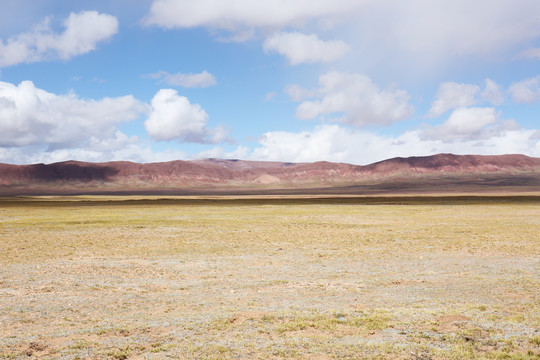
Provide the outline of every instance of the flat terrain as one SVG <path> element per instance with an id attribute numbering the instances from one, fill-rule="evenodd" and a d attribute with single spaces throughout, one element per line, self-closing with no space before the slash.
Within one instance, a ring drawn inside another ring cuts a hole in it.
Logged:
<path id="1" fill-rule="evenodd" d="M 232 358 L 385 359 L 540 359 L 540 196 L 439 197 L 253 198 L 179 198 L 163 199 L 138 197 L 0 198 L 0 358 L 97 359 Z"/>

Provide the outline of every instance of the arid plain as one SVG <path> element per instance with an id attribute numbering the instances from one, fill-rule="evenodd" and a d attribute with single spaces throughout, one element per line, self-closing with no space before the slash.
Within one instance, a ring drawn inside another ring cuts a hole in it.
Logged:
<path id="1" fill-rule="evenodd" d="M 227 358 L 386 359 L 540 359 L 540 198 L 537 193 L 518 196 L 467 196 L 331 197 L 217 197 L 213 198 L 101 197 L 65 197 L 2 198 L 0 204 L 0 358 L 99 359 Z"/>

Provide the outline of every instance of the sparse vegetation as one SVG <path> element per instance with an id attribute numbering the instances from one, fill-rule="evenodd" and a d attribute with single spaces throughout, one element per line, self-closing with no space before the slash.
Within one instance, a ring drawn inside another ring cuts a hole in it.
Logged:
<path id="1" fill-rule="evenodd" d="M 312 200 L 184 200 L 82 197 L 61 199 L 0 200 L 0 359 L 48 358 L 200 358 L 204 359 L 249 358 L 294 358 L 443 359 L 540 359 L 540 289 L 538 261 L 540 201 L 510 198 L 481 201 L 466 199 L 445 199 L 422 201 L 421 197 L 331 201 Z"/>

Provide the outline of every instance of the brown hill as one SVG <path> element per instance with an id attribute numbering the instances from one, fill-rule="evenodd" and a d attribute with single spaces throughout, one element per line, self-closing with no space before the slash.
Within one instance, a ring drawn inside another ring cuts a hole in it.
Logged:
<path id="1" fill-rule="evenodd" d="M 199 193 L 203 192 L 236 193 L 358 193 L 383 192 L 455 191 L 459 188 L 466 191 L 489 190 L 540 190 L 540 159 L 521 155 L 509 155 L 491 156 L 440 154 L 422 157 L 395 158 L 363 166 L 340 163 L 323 162 L 305 163 L 265 162 L 217 159 L 209 159 L 190 161 L 176 161 L 142 164 L 122 161 L 99 163 L 72 161 L 49 164 L 18 165 L 0 164 L 0 194 L 122 193 Z"/>
<path id="2" fill-rule="evenodd" d="M 521 172 L 538 171 L 540 166 L 540 158 L 535 158 L 522 155 L 503 155 L 493 156 L 471 155 L 438 154 L 433 156 L 400 158 L 395 158 L 375 163 L 365 167 L 370 173 L 385 176 L 389 175 L 404 174 L 446 173 L 455 174 L 478 173 L 512 173 Z"/>

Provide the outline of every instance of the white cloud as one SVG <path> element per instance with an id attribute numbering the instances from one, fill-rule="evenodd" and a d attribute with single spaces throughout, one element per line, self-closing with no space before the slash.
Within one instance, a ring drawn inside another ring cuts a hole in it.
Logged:
<path id="1" fill-rule="evenodd" d="M 166 28 L 181 28 L 202 27 L 231 31 L 242 35 L 236 41 L 244 41 L 253 35 L 251 29 L 276 30 L 286 28 L 314 28 L 325 30 L 328 26 L 342 30 L 342 34 L 351 34 L 346 41 L 362 55 L 357 60 L 363 64 L 395 62 L 422 70 L 452 61 L 457 57 L 480 55 L 504 54 L 511 58 L 520 49 L 532 48 L 540 33 L 540 22 L 536 19 L 540 9 L 540 3 L 536 0 L 492 0 L 487 7 L 485 1 L 456 0 L 452 1 L 442 0 L 375 1 L 371 0 L 297 0 L 293 1 L 281 0 L 266 1 L 262 0 L 154 0 L 145 21 L 145 25 L 156 25 Z M 537 56 L 537 49 L 531 49 L 531 56 Z"/>
<path id="2" fill-rule="evenodd" d="M 540 130 L 508 129 L 483 139 L 463 139 L 446 142 L 439 139 L 426 139 L 421 130 L 407 131 L 398 135 L 381 135 L 366 131 L 341 127 L 337 124 L 316 126 L 312 131 L 292 132 L 267 132 L 259 138 L 260 146 L 250 150 L 242 145 L 231 151 L 216 147 L 194 154 L 188 154 L 178 150 L 168 149 L 160 151 L 155 151 L 137 139 L 127 137 L 121 133 L 107 141 L 97 140 L 91 144 L 68 150 L 62 149 L 46 152 L 38 147 L 10 148 L 0 148 L 0 162 L 25 164 L 42 162 L 48 163 L 73 159 L 85 161 L 94 161 L 127 160 L 137 162 L 150 162 L 213 157 L 224 158 L 235 158 L 266 161 L 286 161 L 297 162 L 328 161 L 343 162 L 363 165 L 395 157 L 422 156 L 443 153 L 492 155 L 517 153 L 540 157 Z"/>
<path id="3" fill-rule="evenodd" d="M 346 162 L 356 164 L 367 164 L 394 157 L 423 156 L 439 153 L 472 154 L 500 154 L 519 153 L 531 156 L 540 156 L 540 138 L 534 134 L 539 130 L 528 130 L 518 129 L 501 131 L 488 138 L 482 139 L 461 139 L 450 142 L 446 142 L 439 139 L 426 139 L 421 130 L 408 131 L 396 136 L 384 136 L 375 134 L 371 132 L 344 128 L 334 124 L 318 126 L 313 131 L 293 132 L 268 132 L 262 135 L 259 140 L 261 146 L 253 150 L 248 158 L 254 160 L 304 162 L 322 161 Z"/>
<path id="4" fill-rule="evenodd" d="M 439 64 L 462 56 L 500 54 L 510 52 L 512 57 L 517 46 L 526 46 L 533 43 L 540 34 L 540 23 L 537 18 L 540 8 L 540 2 L 533 0 L 518 0 L 510 2 L 506 0 L 494 0 L 489 2 L 489 6 L 483 1 L 455 0 L 451 1 L 441 0 L 410 0 L 406 1 L 379 1 L 366 6 L 356 13 L 354 25 L 357 42 L 358 47 L 365 49 L 384 49 L 393 55 L 392 60 L 401 58 L 396 53 L 407 56 L 423 68 L 432 64 Z"/>
<path id="5" fill-rule="evenodd" d="M 485 87 L 481 95 L 482 100 L 486 101 L 496 106 L 504 104 L 504 94 L 500 86 L 491 79 L 485 79 Z"/>
<path id="6" fill-rule="evenodd" d="M 270 101 L 276 97 L 277 93 L 275 92 L 270 92 L 266 93 L 266 94 L 264 98 L 265 103 L 266 102 Z"/>
<path id="7" fill-rule="evenodd" d="M 313 91 L 305 90 L 299 87 L 289 87 L 285 90 L 293 95 L 294 100 L 314 93 L 321 100 L 304 101 L 297 107 L 296 116 L 301 119 L 312 119 L 320 115 L 329 114 L 336 114 L 341 117 L 334 120 L 357 126 L 374 125 L 389 125 L 395 122 L 406 118 L 414 112 L 413 106 L 408 103 L 409 97 L 406 91 L 397 89 L 380 90 L 366 75 L 345 73 L 333 71 L 320 76 L 319 80 L 320 88 Z"/>
<path id="8" fill-rule="evenodd" d="M 154 0 L 149 13 L 145 20 L 145 25 L 156 25 L 166 28 L 187 28 L 203 26 L 213 28 L 231 30 L 256 27 L 279 27 L 296 24 L 309 20 L 336 14 L 345 13 L 357 7 L 364 1 L 352 0 L 297 0 L 293 1 L 283 0 L 266 1 L 262 0 Z"/>
<path id="9" fill-rule="evenodd" d="M 63 33 L 54 33 L 51 27 L 49 17 L 29 31 L 8 39 L 6 43 L 0 39 L 0 67 L 10 66 L 18 64 L 60 59 L 67 60 L 77 55 L 85 54 L 95 49 L 98 43 L 111 38 L 118 30 L 118 22 L 115 17 L 107 14 L 101 14 L 95 11 L 87 11 L 78 13 L 71 13 L 63 24 L 65 29 Z"/>
<path id="10" fill-rule="evenodd" d="M 113 137 L 99 138 L 95 136 L 90 137 L 85 143 L 78 144 L 76 148 L 67 149 L 63 148 L 50 151 L 29 152 L 27 148 L 19 148 L 21 155 L 27 158 L 25 163 L 36 162 L 50 163 L 71 160 L 98 162 L 114 160 L 135 161 L 140 159 L 144 151 L 139 145 L 140 139 L 134 136 L 130 137 L 120 131 L 116 130 Z"/>
<path id="11" fill-rule="evenodd" d="M 147 106 L 129 95 L 115 98 L 104 98 L 100 100 L 83 99 L 72 93 L 65 95 L 57 95 L 38 88 L 29 80 L 16 85 L 0 81 L 0 162 L 17 163 L 55 162 L 73 159 L 91 161 L 105 161 L 113 159 L 131 160 L 144 152 L 138 145 L 140 140 L 135 136 L 129 136 L 116 129 L 120 123 L 135 120 L 147 111 Z"/>
<path id="12" fill-rule="evenodd" d="M 315 89 L 309 90 L 310 89 L 305 89 L 300 86 L 297 84 L 289 84 L 284 88 L 283 92 L 288 95 L 293 101 L 297 102 L 302 101 L 306 99 L 318 96 L 319 91 Z"/>
<path id="13" fill-rule="evenodd" d="M 513 100 L 518 103 L 531 103 L 535 102 L 540 101 L 540 76 L 535 77 L 527 79 L 516 83 L 512 83 L 508 90 L 512 96 Z"/>
<path id="14" fill-rule="evenodd" d="M 97 161 L 124 160 L 143 162 L 173 160 L 191 156 L 175 149 L 153 151 L 149 140 L 142 140 L 136 136 L 129 136 L 118 130 L 118 125 L 148 115 L 145 125 L 150 135 L 159 140 L 174 140 L 203 143 L 230 142 L 224 129 L 220 127 L 210 129 L 206 125 L 208 114 L 198 105 L 192 105 L 186 98 L 179 96 L 175 90 L 169 89 L 160 90 L 154 97 L 151 106 L 140 101 L 129 95 L 115 98 L 91 99 L 83 99 L 72 93 L 65 95 L 57 95 L 38 88 L 29 80 L 16 85 L 0 81 L 0 162 L 15 163 L 55 162 L 73 159 L 85 161 Z"/>
<path id="15" fill-rule="evenodd" d="M 50 163 L 72 160 L 95 162 L 118 161 L 130 161 L 142 163 L 175 160 L 188 158 L 188 154 L 178 150 L 170 149 L 158 151 L 154 151 L 149 144 L 136 137 L 130 137 L 117 130 L 116 137 L 105 139 L 92 138 L 86 143 L 81 143 L 78 147 L 69 149 L 56 149 L 51 151 L 47 151 L 41 146 L 35 146 L 4 148 L 0 148 L 0 162 L 5 163 L 17 164 Z"/>
<path id="16" fill-rule="evenodd" d="M 224 129 L 220 127 L 211 129 L 207 127 L 208 115 L 204 109 L 198 104 L 191 104 L 187 98 L 179 95 L 177 91 L 172 89 L 161 89 L 153 98 L 151 102 L 151 111 L 148 118 L 144 124 L 147 131 L 150 136 L 159 141 L 165 141 L 178 140 L 183 142 L 206 143 L 216 143 L 226 140 L 226 133 Z"/>
<path id="17" fill-rule="evenodd" d="M 422 136 L 427 139 L 435 139 L 447 142 L 458 140 L 478 140 L 497 136 L 502 132 L 509 130 L 517 130 L 519 127 L 515 121 L 511 120 L 504 121 L 499 119 L 499 115 L 494 108 L 476 108 L 461 108 L 454 110 L 446 122 L 437 126 L 429 128 L 423 131 Z"/>
<path id="18" fill-rule="evenodd" d="M 210 149 L 201 151 L 201 152 L 195 154 L 191 154 L 187 155 L 187 158 L 192 159 L 206 159 L 210 158 L 233 159 L 247 159 L 250 153 L 250 149 L 244 146 L 238 146 L 237 148 L 231 151 L 227 151 L 220 147 L 214 147 Z"/>
<path id="19" fill-rule="evenodd" d="M 104 98 L 100 100 L 82 99 L 75 94 L 57 95 L 35 87 L 31 81 L 23 81 L 18 86 L 0 81 L 0 147 L 17 147 L 37 145 L 47 145 L 49 150 L 59 148 L 72 148 L 88 141 L 93 137 L 103 139 L 116 138 L 116 125 L 122 122 L 134 120 L 140 116 L 145 110 L 145 106 L 131 95 L 114 98 Z"/>
<path id="20" fill-rule="evenodd" d="M 446 82 L 441 84 L 437 92 L 436 97 L 429 112 L 429 116 L 438 116 L 454 108 L 465 107 L 476 104 L 476 96 L 480 89 L 478 86 L 470 84 L 460 84 L 453 82 Z"/>
<path id="21" fill-rule="evenodd" d="M 216 81 L 215 77 L 210 73 L 205 70 L 200 73 L 189 73 L 187 74 L 183 73 L 171 74 L 165 71 L 160 71 L 147 76 L 153 79 L 160 79 L 169 85 L 174 86 L 181 86 L 187 88 L 203 88 L 215 85 Z"/>
<path id="22" fill-rule="evenodd" d="M 254 149 L 251 157 L 258 160 L 292 161 L 295 162 L 308 162 L 325 160 L 330 161 L 343 161 L 351 149 L 348 148 L 347 139 L 348 131 L 336 125 L 326 125 L 317 127 L 315 131 L 305 131 L 298 133 L 280 131 L 268 132 L 262 135 L 258 140 L 262 147 Z M 335 141 L 339 138 L 346 141 Z"/>
<path id="23" fill-rule="evenodd" d="M 540 48 L 530 48 L 522 52 L 518 55 L 518 58 L 538 59 L 540 59 Z"/>
<path id="24" fill-rule="evenodd" d="M 297 65 L 303 63 L 310 63 L 321 62 L 326 63 L 335 61 L 346 55 L 351 49 L 345 42 L 340 40 L 324 41 L 319 39 L 316 34 L 307 35 L 297 32 L 280 32 L 272 35 L 264 41 L 263 48 L 266 53 L 272 52 L 276 52 L 288 58 L 290 65 Z"/>

